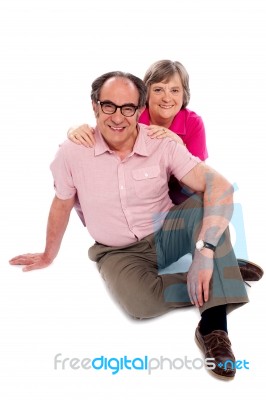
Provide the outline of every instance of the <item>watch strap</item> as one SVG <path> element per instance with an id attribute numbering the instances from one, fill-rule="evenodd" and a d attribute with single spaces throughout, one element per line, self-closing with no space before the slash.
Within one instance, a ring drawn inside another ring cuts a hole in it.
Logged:
<path id="1" fill-rule="evenodd" d="M 204 241 L 204 247 L 210 249 L 215 252 L 216 248 L 217 247 L 209 243 Z"/>

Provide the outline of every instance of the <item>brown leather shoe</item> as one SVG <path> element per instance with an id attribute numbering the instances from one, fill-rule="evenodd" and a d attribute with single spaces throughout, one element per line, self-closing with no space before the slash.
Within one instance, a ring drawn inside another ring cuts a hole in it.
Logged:
<path id="1" fill-rule="evenodd" d="M 254 263 L 243 259 L 237 259 L 238 264 L 240 269 L 241 274 L 244 281 L 257 281 L 261 279 L 264 273 L 263 269 Z"/>
<path id="2" fill-rule="evenodd" d="M 215 365 L 214 369 L 207 369 L 212 373 L 219 379 L 228 380 L 233 379 L 236 371 L 235 366 L 235 358 L 231 348 L 231 343 L 226 332 L 222 330 L 214 330 L 212 333 L 205 335 L 200 334 L 199 324 L 195 332 L 195 340 L 197 344 L 201 350 L 204 354 L 205 358 L 211 358 L 215 360 L 211 360 Z"/>

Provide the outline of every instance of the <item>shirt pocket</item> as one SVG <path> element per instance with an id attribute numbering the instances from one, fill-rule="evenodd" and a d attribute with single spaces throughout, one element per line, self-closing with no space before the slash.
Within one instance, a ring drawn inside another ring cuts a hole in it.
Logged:
<path id="1" fill-rule="evenodd" d="M 161 186 L 160 167 L 158 166 L 152 166 L 144 168 L 138 169 L 132 171 L 134 186 L 137 197 L 144 199 L 150 199 L 154 198 L 159 195 Z"/>

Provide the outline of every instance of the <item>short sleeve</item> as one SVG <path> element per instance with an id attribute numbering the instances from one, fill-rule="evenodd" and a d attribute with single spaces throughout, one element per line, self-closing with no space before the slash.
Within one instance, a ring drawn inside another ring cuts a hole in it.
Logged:
<path id="1" fill-rule="evenodd" d="M 64 150 L 64 146 L 62 145 L 57 152 L 53 161 L 50 166 L 54 181 L 54 186 L 57 197 L 63 200 L 69 199 L 75 196 L 76 192 L 76 189 L 73 183 L 72 175 L 70 166 L 66 159 L 66 156 Z"/>
<path id="2" fill-rule="evenodd" d="M 188 117 L 187 126 L 186 138 L 185 143 L 187 148 L 194 156 L 199 157 L 203 161 L 208 158 L 208 154 L 206 142 L 206 138 L 205 129 L 203 121 L 201 117 L 194 113 Z"/>
<path id="3" fill-rule="evenodd" d="M 170 167 L 170 171 L 179 181 L 198 164 L 202 161 L 200 158 L 196 157 L 188 151 L 188 149 L 184 146 L 178 143 L 174 142 L 173 142 L 171 151 L 169 151 Z"/>

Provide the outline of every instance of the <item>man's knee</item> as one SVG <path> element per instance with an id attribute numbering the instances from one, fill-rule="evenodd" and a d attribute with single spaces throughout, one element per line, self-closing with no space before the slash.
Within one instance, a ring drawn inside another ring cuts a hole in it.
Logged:
<path id="1" fill-rule="evenodd" d="M 158 275 L 152 278 L 155 280 L 151 283 L 150 279 L 149 278 L 146 286 L 144 281 L 134 285 L 120 283 L 120 285 L 118 281 L 116 284 L 116 288 L 113 287 L 114 293 L 118 301 L 128 314 L 132 317 L 138 319 L 146 319 L 155 317 L 164 314 L 167 310 L 168 307 L 163 298 L 162 286 L 161 282 L 162 278 Z"/>
<path id="2" fill-rule="evenodd" d="M 155 299 L 151 300 L 149 299 L 145 304 L 132 301 L 125 301 L 122 305 L 124 309 L 132 318 L 140 320 L 144 319 L 148 319 L 160 316 L 168 311 L 168 308 L 163 304 L 160 302 L 159 304 Z"/>

